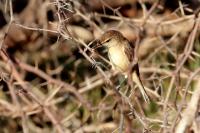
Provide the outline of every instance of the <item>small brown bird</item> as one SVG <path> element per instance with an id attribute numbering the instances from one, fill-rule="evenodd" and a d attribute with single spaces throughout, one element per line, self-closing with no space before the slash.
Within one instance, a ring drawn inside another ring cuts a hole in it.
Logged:
<path id="1" fill-rule="evenodd" d="M 104 46 L 108 49 L 108 56 L 110 61 L 112 65 L 112 69 L 116 70 L 122 73 L 127 77 L 131 65 L 134 61 L 134 46 L 130 44 L 130 43 L 119 31 L 113 30 L 108 30 L 110 31 L 106 31 L 100 38 L 100 44 Z M 136 84 L 139 88 L 144 98 L 145 102 L 149 102 L 149 99 L 147 95 L 143 85 L 140 78 L 138 63 L 136 62 L 134 66 L 132 67 L 131 76 L 132 79 Z"/>

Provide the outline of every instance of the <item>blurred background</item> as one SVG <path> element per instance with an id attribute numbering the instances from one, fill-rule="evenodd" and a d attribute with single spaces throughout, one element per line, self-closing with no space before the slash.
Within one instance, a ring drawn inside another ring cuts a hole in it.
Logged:
<path id="1" fill-rule="evenodd" d="M 200 15 L 199 17 L 200 4 L 200 0 L 176 0 L 172 1 L 168 0 L 0 0 L 0 118 L 0 133 L 92 133 L 96 132 L 101 133 L 143 133 L 170 132 L 183 133 L 190 132 L 198 133 L 200 130 L 199 108 L 200 86 L 200 78 L 199 74 L 200 68 Z M 145 103 L 138 89 L 131 89 L 130 85 L 122 75 L 111 70 L 111 66 L 108 62 L 107 51 L 103 48 L 96 50 L 92 48 L 97 45 L 96 41 L 103 33 L 110 29 L 119 30 L 130 42 L 136 46 L 136 50 L 139 61 L 140 73 L 142 81 L 146 88 L 147 93 L 151 100 L 151 103 Z"/>

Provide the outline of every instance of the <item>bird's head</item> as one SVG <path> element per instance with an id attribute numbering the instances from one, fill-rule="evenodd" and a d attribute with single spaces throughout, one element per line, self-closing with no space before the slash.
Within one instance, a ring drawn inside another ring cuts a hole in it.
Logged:
<path id="1" fill-rule="evenodd" d="M 118 42 L 122 42 L 120 41 L 124 40 L 124 38 L 122 34 L 118 31 L 114 30 L 110 30 L 108 31 L 107 31 L 103 34 L 102 35 L 99 40 L 100 45 L 107 46 L 105 47 L 110 47 L 114 45 L 121 44 Z"/>

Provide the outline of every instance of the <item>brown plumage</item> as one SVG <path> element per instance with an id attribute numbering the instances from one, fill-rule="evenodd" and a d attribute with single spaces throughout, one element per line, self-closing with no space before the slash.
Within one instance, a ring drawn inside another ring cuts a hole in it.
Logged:
<path id="1" fill-rule="evenodd" d="M 112 65 L 112 68 L 122 73 L 127 77 L 129 70 L 134 60 L 134 47 L 119 31 L 113 30 L 108 30 L 110 31 L 106 31 L 100 38 L 100 43 L 108 49 L 108 54 L 110 61 Z M 148 102 L 149 100 L 149 99 L 146 93 L 143 85 L 140 78 L 139 71 L 138 63 L 137 62 L 133 64 L 135 64 L 132 68 L 132 80 L 136 83 L 140 90 L 143 96 L 145 101 Z"/>

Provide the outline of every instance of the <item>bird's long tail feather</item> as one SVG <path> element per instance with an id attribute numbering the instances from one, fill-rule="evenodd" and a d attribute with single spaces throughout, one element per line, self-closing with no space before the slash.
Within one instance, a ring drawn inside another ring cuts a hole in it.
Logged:
<path id="1" fill-rule="evenodd" d="M 135 82 L 139 89 L 146 103 L 150 103 L 148 102 L 150 101 L 148 96 L 143 85 L 139 75 L 138 76 L 137 72 L 133 71 L 132 76 L 132 80 Z"/>

